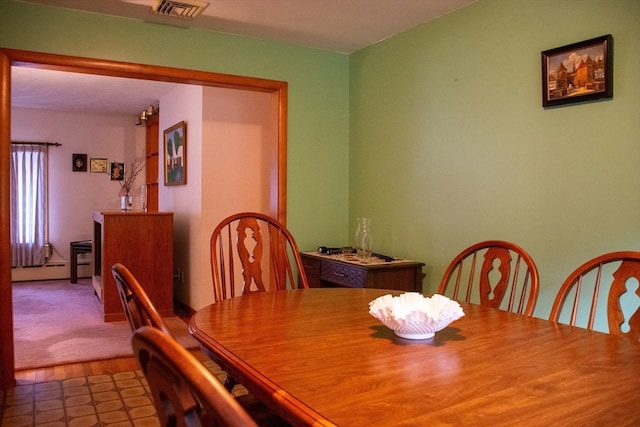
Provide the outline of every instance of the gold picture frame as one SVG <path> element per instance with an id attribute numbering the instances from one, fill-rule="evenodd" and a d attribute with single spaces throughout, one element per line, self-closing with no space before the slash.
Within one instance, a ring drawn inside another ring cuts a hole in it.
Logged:
<path id="1" fill-rule="evenodd" d="M 97 173 L 108 173 L 108 160 L 105 158 L 91 158 L 90 161 L 90 172 Z"/>

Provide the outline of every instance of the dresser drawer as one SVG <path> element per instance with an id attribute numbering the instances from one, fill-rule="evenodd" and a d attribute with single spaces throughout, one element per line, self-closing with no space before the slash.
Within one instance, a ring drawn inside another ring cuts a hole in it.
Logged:
<path id="1" fill-rule="evenodd" d="M 342 263 L 327 262 L 323 262 L 321 270 L 321 279 L 341 286 L 350 287 L 362 288 L 366 286 L 367 278 L 367 274 L 366 270 L 362 269 Z"/>
<path id="2" fill-rule="evenodd" d="M 302 254 L 302 259 L 304 271 L 310 288 L 318 288 L 322 287 L 320 276 L 321 266 L 321 260 L 319 259 Z"/>
<path id="3" fill-rule="evenodd" d="M 390 289 L 422 292 L 422 268 L 425 264 L 413 261 L 397 259 L 393 262 L 382 261 L 363 263 L 352 257 L 346 257 L 342 254 L 332 255 L 320 254 L 316 252 L 301 252 L 303 265 L 310 287 L 338 287 Z"/>
<path id="4" fill-rule="evenodd" d="M 303 266 L 307 276 L 314 275 L 320 275 L 321 267 L 321 260 L 319 259 L 302 254 L 301 258 L 303 262 Z"/>

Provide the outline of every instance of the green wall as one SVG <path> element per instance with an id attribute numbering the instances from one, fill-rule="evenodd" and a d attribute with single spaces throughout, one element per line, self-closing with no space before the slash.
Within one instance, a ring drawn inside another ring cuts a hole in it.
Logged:
<path id="1" fill-rule="evenodd" d="M 572 270 L 586 260 L 612 250 L 640 250 L 640 45 L 640 2 L 633 0 L 481 0 L 473 5 L 350 55 L 350 226 L 352 230 L 357 216 L 372 216 L 376 250 L 427 262 L 424 291 L 434 292 L 448 262 L 465 247 L 485 239 L 507 239 L 524 247 L 534 258 L 539 268 L 542 290 L 535 316 L 547 318 L 556 290 Z M 608 34 L 614 35 L 614 99 L 545 110 L 541 105 L 541 51 Z"/>
<path id="2" fill-rule="evenodd" d="M 33 51 L 183 68 L 286 81 L 289 85 L 288 170 L 288 225 L 303 250 L 311 250 L 321 244 L 340 245 L 346 235 L 348 227 L 348 137 L 348 55 L 198 30 L 185 29 L 51 7 L 4 0 L 0 0 L 0 47 Z"/>

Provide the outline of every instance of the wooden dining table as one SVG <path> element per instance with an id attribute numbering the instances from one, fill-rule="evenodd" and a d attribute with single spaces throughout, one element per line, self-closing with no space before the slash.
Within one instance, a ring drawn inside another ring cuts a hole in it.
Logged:
<path id="1" fill-rule="evenodd" d="M 575 425 L 640 425 L 640 343 L 621 337 L 582 329 L 473 304 L 460 302 L 465 314 L 428 340 L 409 340 L 400 338 L 369 314 L 369 302 L 384 294 L 398 295 L 402 292 L 380 289 L 316 288 L 308 289 L 254 293 L 218 302 L 199 309 L 190 320 L 189 329 L 207 353 L 252 393 L 293 425 L 385 426 L 482 425 Z"/>

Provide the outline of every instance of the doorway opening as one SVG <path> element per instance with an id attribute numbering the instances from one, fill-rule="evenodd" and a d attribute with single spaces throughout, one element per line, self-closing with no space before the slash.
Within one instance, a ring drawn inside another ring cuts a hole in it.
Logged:
<path id="1" fill-rule="evenodd" d="M 13 322 L 9 224 L 10 212 L 9 191 L 9 150 L 11 135 L 10 113 L 11 109 L 11 66 L 33 67 L 80 73 L 199 85 L 207 87 L 220 87 L 269 93 L 273 95 L 273 100 L 277 113 L 277 140 L 270 157 L 269 214 L 286 224 L 286 196 L 288 87 L 286 82 L 200 71 L 96 59 L 67 56 L 7 49 L 0 49 L 0 215 L 1 219 L 0 228 L 0 279 L 0 322 L 3 326 L 0 330 L 0 388 L 6 389 L 14 385 L 14 369 Z"/>

